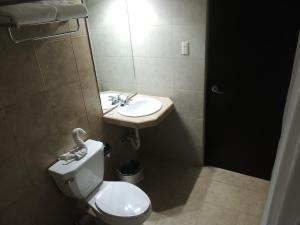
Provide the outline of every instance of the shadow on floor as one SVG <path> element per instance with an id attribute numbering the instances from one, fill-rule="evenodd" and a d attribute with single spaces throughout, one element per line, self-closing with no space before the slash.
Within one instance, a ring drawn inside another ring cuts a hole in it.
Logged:
<path id="1" fill-rule="evenodd" d="M 155 212 L 160 212 L 182 207 L 187 202 L 198 179 L 199 175 L 201 171 L 201 167 L 193 167 L 185 165 L 183 163 L 165 160 L 150 156 L 151 155 L 146 155 L 142 160 L 143 168 L 145 177 L 139 186 L 143 190 L 147 193 L 151 200 L 152 206 L 152 210 Z"/>

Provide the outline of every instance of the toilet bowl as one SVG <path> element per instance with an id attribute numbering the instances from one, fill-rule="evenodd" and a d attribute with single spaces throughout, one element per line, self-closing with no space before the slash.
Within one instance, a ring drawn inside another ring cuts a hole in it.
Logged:
<path id="1" fill-rule="evenodd" d="M 134 185 L 126 182 L 116 182 L 104 181 L 97 190 L 88 198 L 88 202 L 89 206 L 93 209 L 94 213 L 103 221 L 108 224 L 115 225 L 139 225 L 143 223 L 150 215 L 151 211 L 151 202 L 149 198 L 141 189 Z"/>
<path id="2" fill-rule="evenodd" d="M 97 217 L 104 222 L 111 225 L 141 225 L 150 216 L 151 210 L 151 202 L 148 196 L 138 187 L 132 184 L 126 182 L 112 181 L 104 181 L 104 156 L 103 151 L 104 147 L 102 143 L 94 140 L 87 140 L 85 143 L 87 147 L 87 152 L 86 156 L 79 160 L 70 163 L 66 163 L 61 159 L 48 169 L 49 173 L 54 179 L 57 185 L 64 194 L 70 197 L 81 199 L 85 199 L 88 204 L 93 210 Z"/>

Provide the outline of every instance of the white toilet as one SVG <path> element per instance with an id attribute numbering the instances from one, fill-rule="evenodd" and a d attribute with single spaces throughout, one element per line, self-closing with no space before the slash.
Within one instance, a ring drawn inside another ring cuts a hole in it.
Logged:
<path id="1" fill-rule="evenodd" d="M 80 199 L 85 199 L 89 205 L 101 221 L 111 225 L 140 225 L 148 218 L 151 212 L 151 202 L 149 198 L 141 189 L 134 185 L 126 182 L 103 181 L 104 171 L 104 145 L 100 142 L 92 140 L 87 140 L 86 142 L 88 149 L 87 155 L 79 161 L 74 161 L 68 164 L 64 164 L 64 161 L 60 160 L 48 169 L 50 174 L 54 179 L 61 191 L 67 196 Z"/>

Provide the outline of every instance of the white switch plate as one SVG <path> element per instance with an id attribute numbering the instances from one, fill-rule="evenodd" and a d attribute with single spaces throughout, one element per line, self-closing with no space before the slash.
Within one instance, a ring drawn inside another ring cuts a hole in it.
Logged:
<path id="1" fill-rule="evenodd" d="M 181 44 L 181 54 L 184 55 L 189 55 L 189 41 L 182 41 Z"/>

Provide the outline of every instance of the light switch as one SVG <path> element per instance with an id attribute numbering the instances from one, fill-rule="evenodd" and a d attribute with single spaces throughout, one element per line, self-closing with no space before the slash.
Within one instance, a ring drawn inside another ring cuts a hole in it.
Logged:
<path id="1" fill-rule="evenodd" d="M 189 41 L 182 41 L 181 44 L 181 54 L 184 55 L 189 55 Z"/>

